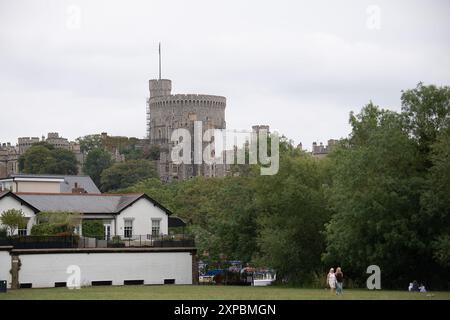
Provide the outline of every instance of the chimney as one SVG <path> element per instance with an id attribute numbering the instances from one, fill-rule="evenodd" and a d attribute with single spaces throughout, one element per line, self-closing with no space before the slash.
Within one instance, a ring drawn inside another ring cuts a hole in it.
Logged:
<path id="1" fill-rule="evenodd" d="M 80 194 L 87 193 L 85 189 L 81 187 L 78 187 L 78 183 L 76 181 L 74 184 L 74 188 L 72 188 L 72 193 L 76 194 Z"/>

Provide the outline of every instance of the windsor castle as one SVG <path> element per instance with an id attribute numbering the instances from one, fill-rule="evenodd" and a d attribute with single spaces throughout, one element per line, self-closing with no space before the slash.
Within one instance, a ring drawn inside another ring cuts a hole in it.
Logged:
<path id="1" fill-rule="evenodd" d="M 174 164 L 170 158 L 170 151 L 174 144 L 171 140 L 172 132 L 177 129 L 182 128 L 188 130 L 193 138 L 194 134 L 194 122 L 198 121 L 202 121 L 202 137 L 204 131 L 208 129 L 226 129 L 225 116 L 226 98 L 221 96 L 197 94 L 171 94 L 172 86 L 171 80 L 163 79 L 155 79 L 149 81 L 150 97 L 147 102 L 147 133 L 150 144 L 160 147 L 160 158 L 157 162 L 157 170 L 162 181 L 183 180 L 198 176 L 225 176 L 227 173 L 227 165 L 223 164 Z M 193 154 L 193 144 L 192 146 L 191 154 Z"/>

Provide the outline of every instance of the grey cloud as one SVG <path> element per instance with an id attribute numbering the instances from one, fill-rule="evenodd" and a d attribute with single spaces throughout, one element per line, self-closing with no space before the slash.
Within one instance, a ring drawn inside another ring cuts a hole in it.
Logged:
<path id="1" fill-rule="evenodd" d="M 308 148 L 314 140 L 323 141 L 348 134 L 348 113 L 361 107 L 370 100 L 383 106 L 398 110 L 400 106 L 400 91 L 415 86 L 418 81 L 448 86 L 450 80 L 450 43 L 448 39 L 450 5 L 448 1 L 270 1 L 212 1 L 208 0 L 178 1 L 37 1 L 26 0 L 12 1 L 0 0 L 0 116 L 2 120 L 0 128 L 0 141 L 16 141 L 17 136 L 40 135 L 50 131 L 59 131 L 62 135 L 72 139 L 85 134 L 107 131 L 113 134 L 143 137 L 145 133 L 145 100 L 148 95 L 147 80 L 157 76 L 157 42 L 163 42 L 163 76 L 172 79 L 174 93 L 194 92 L 224 95 L 229 98 L 226 113 L 228 128 L 246 129 L 257 123 L 269 124 Z M 377 31 L 366 28 L 367 6 L 376 4 L 381 10 L 381 28 Z M 68 9 L 73 4 L 81 10 L 80 29 L 67 29 Z M 20 119 L 21 126 L 10 119 Z"/>

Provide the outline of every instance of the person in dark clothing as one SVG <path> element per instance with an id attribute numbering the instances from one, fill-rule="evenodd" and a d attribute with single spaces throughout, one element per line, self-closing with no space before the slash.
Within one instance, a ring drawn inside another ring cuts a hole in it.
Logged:
<path id="1" fill-rule="evenodd" d="M 339 266 L 336 270 L 335 277 L 336 275 L 336 294 L 339 295 L 343 293 L 343 277 L 344 277 L 340 267 Z"/>

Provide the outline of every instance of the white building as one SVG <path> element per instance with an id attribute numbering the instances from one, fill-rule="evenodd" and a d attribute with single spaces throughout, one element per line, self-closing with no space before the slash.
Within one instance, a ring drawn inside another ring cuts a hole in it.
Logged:
<path id="1" fill-rule="evenodd" d="M 102 221 L 105 229 L 105 237 L 109 239 L 114 236 L 118 236 L 128 239 L 136 236 L 149 235 L 156 236 L 168 234 L 169 220 L 170 211 L 153 199 L 144 194 L 90 194 L 86 193 L 82 194 L 62 193 L 15 193 L 8 191 L 0 194 L 0 214 L 9 209 L 17 209 L 22 211 L 28 221 L 26 230 L 22 229 L 17 231 L 20 235 L 30 235 L 32 226 L 37 223 L 36 218 L 36 214 L 40 212 L 76 212 L 81 214 L 83 219 L 93 219 Z M 82 230 L 80 232 L 82 236 Z"/>
<path id="2" fill-rule="evenodd" d="M 103 221 L 106 240 L 94 240 L 102 243 L 106 246 L 78 246 L 81 242 L 73 246 L 65 247 L 30 247 L 26 240 L 24 248 L 13 241 L 22 239 L 36 241 L 34 237 L 11 237 L 12 242 L 0 243 L 0 280 L 6 280 L 10 289 L 69 286 L 75 281 L 79 286 L 102 285 L 151 284 L 197 284 L 198 278 L 196 251 L 193 242 L 174 239 L 167 235 L 169 226 L 183 226 L 183 222 L 177 218 L 169 217 L 171 212 L 149 196 L 142 194 L 103 194 L 33 193 L 15 193 L 7 191 L 0 193 L 0 214 L 6 210 L 13 209 L 21 210 L 28 220 L 26 229 L 17 231 L 22 235 L 29 234 L 33 225 L 37 223 L 36 214 L 40 212 L 78 212 L 82 214 L 82 219 L 95 219 Z M 115 241 L 105 241 L 114 236 L 120 236 L 123 247 L 109 246 Z"/>

